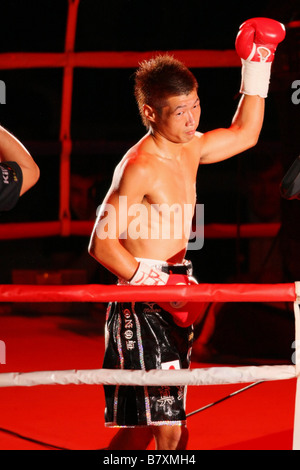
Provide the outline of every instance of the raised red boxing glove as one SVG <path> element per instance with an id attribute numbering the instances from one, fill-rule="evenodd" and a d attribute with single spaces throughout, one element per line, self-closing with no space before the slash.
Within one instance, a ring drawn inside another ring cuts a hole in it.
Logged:
<path id="1" fill-rule="evenodd" d="M 179 302 L 159 302 L 158 304 L 165 310 L 171 314 L 175 323 L 179 326 L 185 328 L 191 326 L 195 321 L 199 315 L 200 311 L 199 303 L 195 302 L 184 302 L 177 301 Z M 168 280 L 167 285 L 187 285 L 198 284 L 195 279 L 187 276 L 188 275 L 170 274 Z"/>
<path id="2" fill-rule="evenodd" d="M 240 92 L 247 95 L 257 95 L 263 98 L 267 98 L 271 72 L 271 65 L 274 59 L 274 54 L 278 44 L 285 38 L 285 28 L 283 24 L 277 21 L 267 18 L 254 18 L 246 21 L 240 26 L 240 30 L 237 36 L 235 44 L 236 50 L 242 61 L 242 80 Z"/>
<path id="3" fill-rule="evenodd" d="M 274 59 L 274 55 L 278 44 L 284 40 L 286 34 L 284 25 L 281 23 L 272 19 L 266 18 L 254 18 L 246 21 L 240 26 L 240 29 L 236 39 L 235 47 L 238 54 L 241 58 L 248 61 L 265 62 L 272 62 Z"/>

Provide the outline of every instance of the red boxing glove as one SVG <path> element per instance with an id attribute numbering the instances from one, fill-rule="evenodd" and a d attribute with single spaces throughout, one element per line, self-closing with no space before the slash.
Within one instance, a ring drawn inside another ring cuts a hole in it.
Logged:
<path id="1" fill-rule="evenodd" d="M 242 61 L 242 80 L 240 92 L 244 94 L 261 96 L 263 98 L 267 98 L 271 72 L 271 65 L 274 59 L 274 54 L 278 45 L 285 37 L 285 28 L 283 24 L 268 18 L 254 18 L 246 21 L 240 26 L 240 30 L 237 36 L 235 44 L 236 50 Z"/>
<path id="2" fill-rule="evenodd" d="M 195 302 L 179 302 L 159 302 L 159 305 L 165 310 L 171 314 L 175 323 L 179 326 L 185 328 L 191 326 L 195 321 L 199 315 L 200 311 L 199 303 Z M 167 285 L 187 285 L 198 284 L 194 278 L 189 278 L 187 275 L 171 274 L 170 273 Z"/>
<path id="3" fill-rule="evenodd" d="M 238 55 L 243 59 L 248 61 L 263 62 L 271 62 L 274 60 L 274 56 L 277 46 L 285 37 L 285 28 L 283 24 L 272 19 L 266 18 L 254 18 L 246 21 L 240 26 L 240 30 L 237 36 L 235 45 Z"/>
<path id="4" fill-rule="evenodd" d="M 142 285 L 153 285 L 157 286 L 164 285 L 186 285 L 197 284 L 196 280 L 185 275 L 179 274 L 167 274 L 143 262 L 140 262 L 138 269 L 133 277 L 130 281 L 119 280 L 119 284 Z M 199 303 L 180 301 L 173 302 L 166 302 L 158 303 L 162 308 L 171 314 L 176 324 L 181 327 L 187 327 L 193 324 L 199 315 Z"/>

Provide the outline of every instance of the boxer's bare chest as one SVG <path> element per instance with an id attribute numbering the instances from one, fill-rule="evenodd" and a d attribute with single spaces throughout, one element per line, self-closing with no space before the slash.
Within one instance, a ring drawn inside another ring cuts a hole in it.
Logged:
<path id="1" fill-rule="evenodd" d="M 170 206 L 177 204 L 183 206 L 187 204 L 194 206 L 196 201 L 196 167 L 187 159 L 169 160 L 165 161 L 160 164 L 158 163 L 155 169 L 155 179 L 154 177 L 151 192 L 150 192 L 144 196 L 148 204 L 166 204 Z"/>

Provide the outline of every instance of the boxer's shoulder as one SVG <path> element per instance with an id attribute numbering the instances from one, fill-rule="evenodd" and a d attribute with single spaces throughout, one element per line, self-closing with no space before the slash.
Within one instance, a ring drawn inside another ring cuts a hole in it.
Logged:
<path id="1" fill-rule="evenodd" d="M 134 184 L 140 186 L 141 184 L 146 185 L 151 184 L 155 177 L 155 167 L 151 158 L 150 159 L 151 155 L 137 145 L 128 150 L 124 156 L 115 169 L 114 176 L 114 185 L 119 186 L 127 182 L 131 185 Z"/>

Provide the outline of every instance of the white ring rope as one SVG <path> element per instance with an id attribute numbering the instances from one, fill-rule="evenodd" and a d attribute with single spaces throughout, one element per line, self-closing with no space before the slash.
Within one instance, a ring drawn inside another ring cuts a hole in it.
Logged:
<path id="1" fill-rule="evenodd" d="M 171 386 L 188 385 L 216 385 L 225 384 L 248 383 L 256 381 L 273 381 L 291 379 L 296 377 L 296 370 L 295 366 L 283 365 L 281 366 L 256 366 L 234 367 L 217 367 L 193 369 L 169 370 L 152 370 L 148 371 L 138 370 L 117 370 L 111 369 L 77 370 L 43 371 L 24 373 L 4 373 L 0 374 L 0 387 L 51 385 L 55 384 L 62 385 L 74 384 L 123 385 L 152 386 L 167 385 Z"/>

